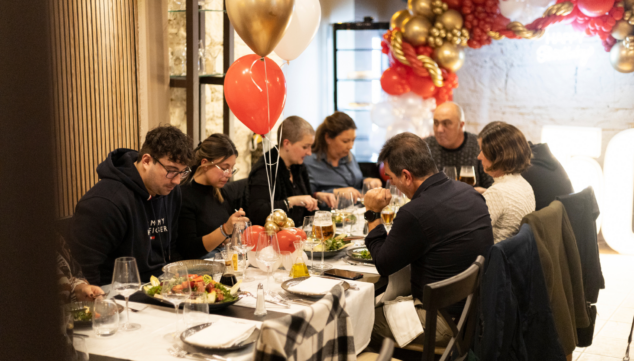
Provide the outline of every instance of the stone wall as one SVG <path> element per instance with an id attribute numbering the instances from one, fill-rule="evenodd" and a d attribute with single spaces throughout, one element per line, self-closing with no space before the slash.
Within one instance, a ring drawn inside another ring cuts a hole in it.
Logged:
<path id="1" fill-rule="evenodd" d="M 608 54 L 603 49 L 598 38 L 585 38 L 558 25 L 538 41 L 506 39 L 480 49 L 466 49 L 466 63 L 458 72 L 459 88 L 454 91 L 454 100 L 463 106 L 466 114 L 467 130 L 477 133 L 487 122 L 500 120 L 519 126 L 529 140 L 540 143 L 542 127 L 548 125 L 581 126 L 602 128 L 602 155 L 599 159 L 600 164 L 609 140 L 618 132 L 634 126 L 634 74 L 624 74 L 616 72 L 609 63 Z"/>

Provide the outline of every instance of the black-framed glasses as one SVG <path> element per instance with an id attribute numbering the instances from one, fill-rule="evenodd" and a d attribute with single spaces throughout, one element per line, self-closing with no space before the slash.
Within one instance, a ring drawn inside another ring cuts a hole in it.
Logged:
<path id="1" fill-rule="evenodd" d="M 181 171 L 176 171 L 167 169 L 165 165 L 164 165 L 157 159 L 153 157 L 166 171 L 166 178 L 171 179 L 175 178 L 179 174 L 181 179 L 185 179 L 191 171 L 191 170 L 188 166 L 185 170 Z"/>

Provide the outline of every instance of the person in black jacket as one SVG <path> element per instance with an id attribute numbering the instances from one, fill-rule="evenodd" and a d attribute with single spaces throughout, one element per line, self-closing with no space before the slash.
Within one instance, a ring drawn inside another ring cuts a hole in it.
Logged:
<path id="1" fill-rule="evenodd" d="M 532 153 L 531 164 L 529 168 L 522 172 L 522 176 L 531 186 L 534 192 L 536 204 L 536 211 L 541 209 L 547 206 L 559 196 L 564 196 L 573 193 L 573 188 L 565 170 L 555 157 L 551 153 L 547 144 L 533 144 L 529 142 Z"/>
<path id="2" fill-rule="evenodd" d="M 249 215 L 254 225 L 264 225 L 267 216 L 272 212 L 272 208 L 284 210 L 297 226 L 302 226 L 304 217 L 312 214 L 318 207 L 318 199 L 333 209 L 337 204 L 333 193 L 315 192 L 315 199 L 311 195 L 311 190 L 307 170 L 304 164 L 304 158 L 311 154 L 311 147 L 314 141 L 314 130 L 310 124 L 302 118 L 297 116 L 290 116 L 283 121 L 278 130 L 278 141 L 279 153 L 277 148 L 272 149 L 261 157 L 254 166 L 249 176 Z M 274 192 L 272 200 L 269 191 L 269 183 Z"/>
<path id="3" fill-rule="evenodd" d="M 248 221 L 243 210 L 234 211 L 227 196 L 223 189 L 232 175 L 238 171 L 235 165 L 238 152 L 234 144 L 229 137 L 223 134 L 212 134 L 194 150 L 194 159 L 191 166 L 192 173 L 182 186 L 183 201 L 179 219 L 179 236 L 176 248 L 185 259 L 202 258 L 211 258 L 221 245 L 228 240 L 233 231 L 234 224 L 239 221 Z"/>
<path id="4" fill-rule="evenodd" d="M 80 200 L 76 207 L 71 226 L 71 249 L 90 284 L 100 285 L 111 284 L 115 258 L 129 256 L 135 257 L 142 282 L 147 282 L 152 275 L 159 276 L 162 272 L 162 266 L 179 259 L 175 249 L 177 230 L 177 219 L 181 204 L 180 182 L 190 171 L 188 165 L 193 156 L 191 140 L 175 126 L 160 126 L 147 133 L 145 141 L 140 151 L 125 149 L 114 150 L 96 169 L 100 180 Z"/>

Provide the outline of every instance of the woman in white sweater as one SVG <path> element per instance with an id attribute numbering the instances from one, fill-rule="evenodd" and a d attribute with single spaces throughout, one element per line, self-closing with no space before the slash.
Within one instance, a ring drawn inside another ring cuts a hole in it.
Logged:
<path id="1" fill-rule="evenodd" d="M 523 217 L 535 210 L 535 199 L 532 187 L 520 174 L 530 165 L 531 151 L 529 145 L 521 131 L 512 125 L 502 122 L 493 122 L 486 125 L 478 136 L 478 142 L 481 150 L 478 157 L 481 162 L 486 173 L 493 177 L 494 181 L 493 185 L 484 191 L 483 195 L 489 209 L 493 230 L 494 242 L 497 243 L 513 236 L 519 231 L 520 224 Z"/>

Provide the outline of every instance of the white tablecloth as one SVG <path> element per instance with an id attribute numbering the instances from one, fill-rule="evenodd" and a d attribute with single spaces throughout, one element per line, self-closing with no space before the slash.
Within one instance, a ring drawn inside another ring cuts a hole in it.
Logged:
<path id="1" fill-rule="evenodd" d="M 128 332 L 118 331 L 115 335 L 104 338 L 97 338 L 92 330 L 77 330 L 78 333 L 89 335 L 86 342 L 89 353 L 137 361 L 156 360 L 181 360 L 170 355 L 167 351 L 172 345 L 164 339 L 165 335 L 174 331 L 175 324 L 177 317 L 173 308 L 162 307 L 150 305 L 147 309 L 138 313 L 130 313 L 131 321 L 143 325 L 140 330 Z M 346 310 L 351 317 L 354 330 L 355 346 L 357 354 L 368 346 L 374 321 L 374 284 L 364 282 L 346 281 L 359 287 L 359 291 L 351 290 L 346 291 Z M 267 282 L 265 274 L 258 270 L 254 271 L 255 280 L 241 284 L 241 289 L 256 295 L 257 286 L 261 281 L 266 289 Z M 253 352 L 253 345 L 241 350 L 220 355 L 231 358 L 236 361 L 251 360 Z M 355 266 L 347 265 L 340 260 L 329 260 L 338 268 L 368 273 L 376 273 L 376 269 L 372 267 Z M 267 310 L 285 313 L 293 313 L 302 310 L 305 306 L 293 304 L 289 310 L 266 302 Z M 240 301 L 235 305 L 255 308 L 255 298 L 247 298 Z M 284 292 L 272 276 L 270 282 L 271 290 Z M 212 322 L 226 316 L 220 316 L 211 314 L 206 322 Z M 130 307 L 139 309 L 146 305 L 130 302 Z M 181 331 L 185 329 L 181 314 L 179 314 L 179 327 Z M 125 319 L 124 311 L 121 318 Z M 256 322 L 259 326 L 262 322 Z M 340 268 L 339 263 L 343 263 Z"/>

